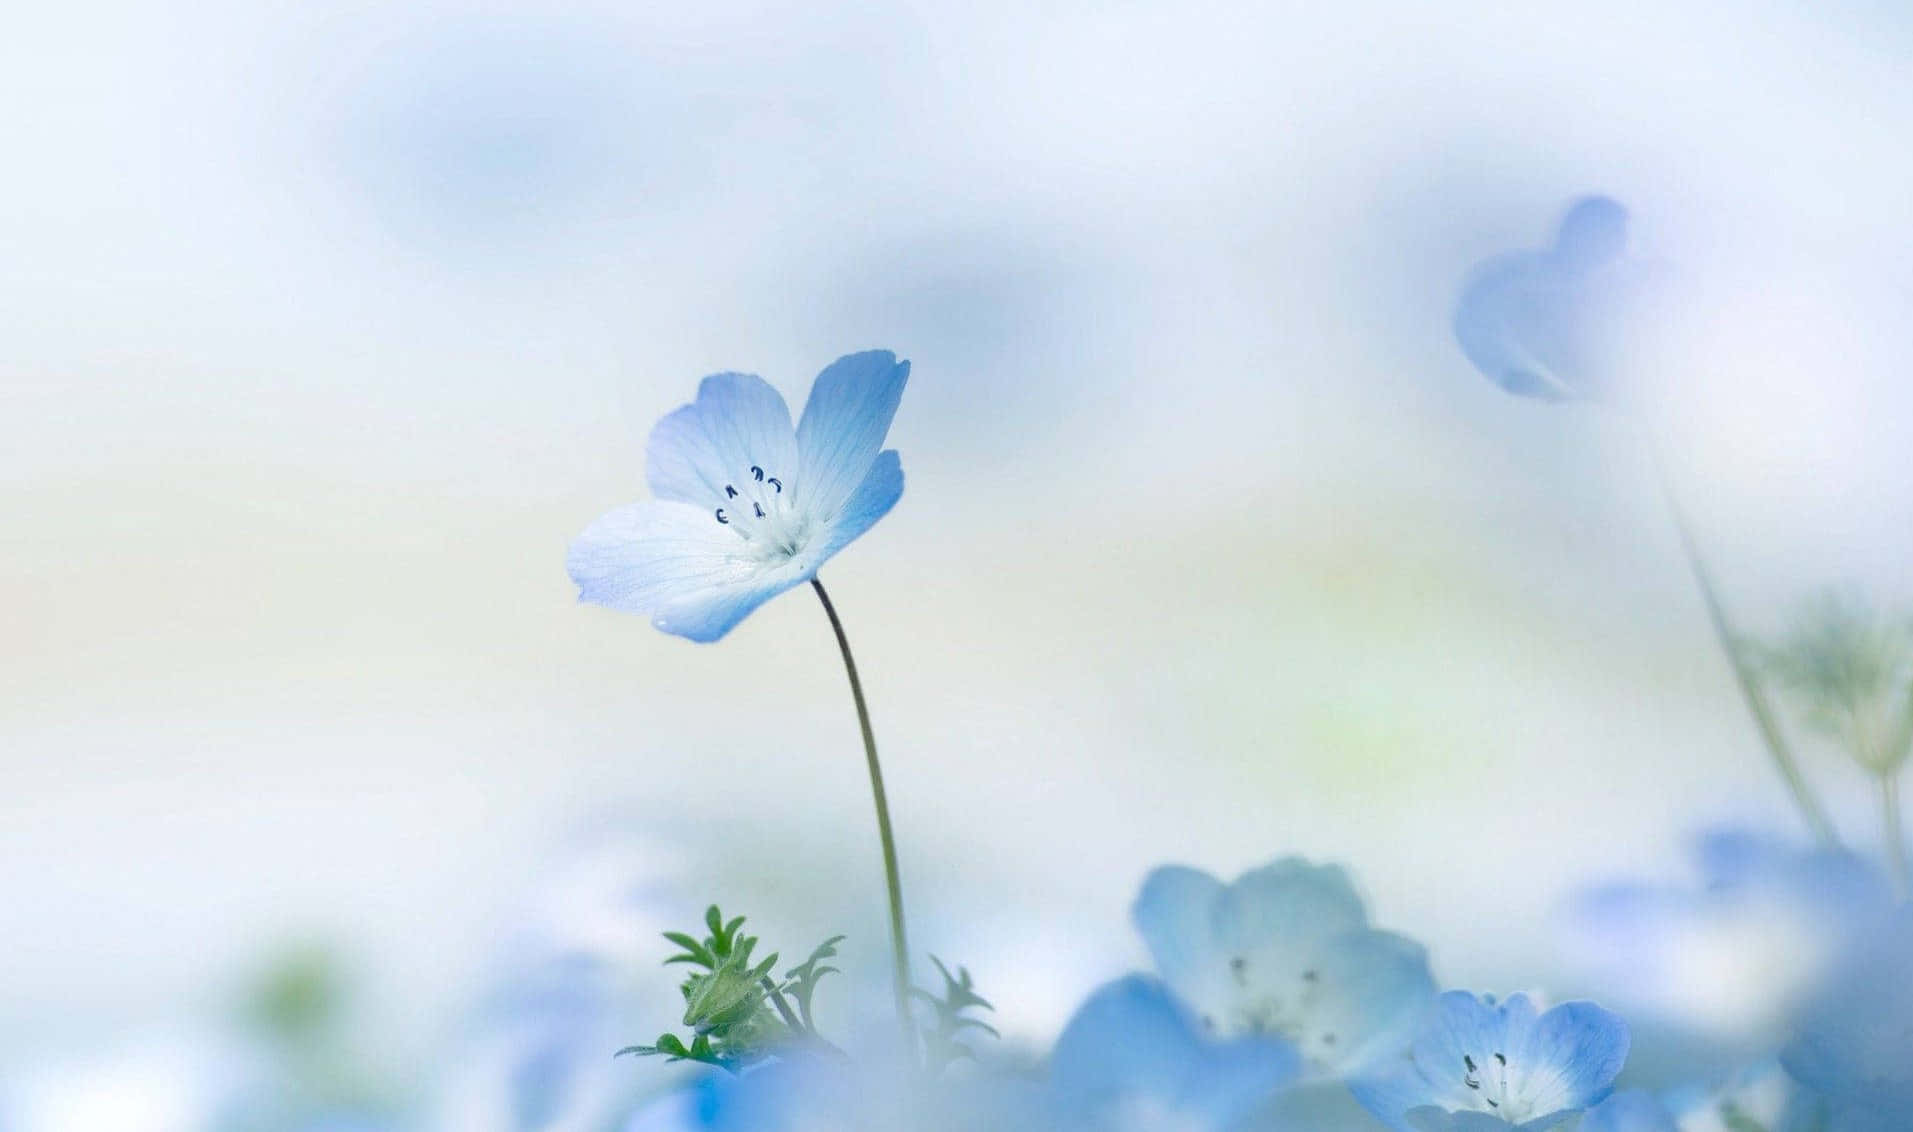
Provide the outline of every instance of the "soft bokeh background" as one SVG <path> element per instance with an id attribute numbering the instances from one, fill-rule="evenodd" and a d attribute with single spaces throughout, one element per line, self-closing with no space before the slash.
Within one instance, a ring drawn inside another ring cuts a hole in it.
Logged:
<path id="1" fill-rule="evenodd" d="M 653 934 L 722 899 L 792 950 L 845 930 L 853 963 L 880 972 L 883 898 L 853 718 L 823 616 L 800 591 L 703 649 L 574 600 L 561 565 L 566 541 L 602 510 L 642 496 L 642 437 L 711 370 L 759 371 L 798 402 L 819 367 L 851 349 L 893 347 L 916 367 L 893 434 L 910 482 L 902 505 L 826 571 L 861 656 L 888 765 L 918 946 L 971 965 L 1013 1037 L 1041 1039 L 1090 985 L 1141 960 L 1125 911 L 1143 871 L 1168 859 L 1230 872 L 1287 851 L 1350 862 L 1383 923 L 1428 941 L 1445 982 L 1580 990 L 1547 925 L 1575 886 L 1624 873 L 1675 872 L 1687 833 L 1726 820 L 1796 829 L 1717 654 L 1641 450 L 1611 419 L 1507 397 L 1468 368 L 1447 328 L 1457 285 L 1484 255 L 1543 243 L 1570 197 L 1601 190 L 1631 205 L 1638 250 L 1676 264 L 1704 299 L 1709 365 L 1670 393 L 1684 484 L 1736 611 L 1761 630 L 1828 583 L 1912 601 L 1913 22 L 1896 3 L 1826 4 L 1150 4 L 67 4 L 14 11 L 0 54 L 0 759 L 0 1060 L 30 1096 L 75 1096 L 103 1050 L 175 1092 L 195 1043 L 227 1041 L 259 979 L 306 956 L 348 988 L 350 1045 L 369 1078 L 430 1079 L 527 932 L 586 938 L 640 972 L 607 1041 L 647 1040 L 675 1012 Z M 1830 758 L 1809 759 L 1855 834 L 1871 828 L 1863 781 Z"/>

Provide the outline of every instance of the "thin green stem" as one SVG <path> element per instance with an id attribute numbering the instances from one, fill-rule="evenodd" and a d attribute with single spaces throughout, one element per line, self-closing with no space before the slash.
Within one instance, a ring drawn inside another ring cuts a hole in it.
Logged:
<path id="1" fill-rule="evenodd" d="M 834 633 L 844 662 L 862 735 L 881 845 L 888 897 L 893 966 L 893 987 L 898 1018 L 910 1056 L 915 1057 L 917 1034 L 911 1018 L 909 1001 L 910 983 L 907 939 L 898 861 L 881 768 L 867 705 L 856 665 L 841 621 L 821 581 L 813 577 L 811 583 L 821 601 Z"/>
<path id="2" fill-rule="evenodd" d="M 1913 866 L 1909 865 L 1908 851 L 1902 824 L 1902 807 L 1900 798 L 1897 771 L 1882 773 L 1879 779 L 1885 849 L 1896 891 L 1902 901 L 1913 895 Z"/>
<path id="3" fill-rule="evenodd" d="M 1732 669 L 1741 692 L 1774 765 L 1791 794 L 1806 823 L 1822 846 L 1838 845 L 1838 837 L 1831 820 L 1799 768 L 1756 670 L 1748 659 L 1729 620 L 1710 571 L 1700 551 L 1689 520 L 1655 440 L 1650 435 L 1646 443 L 1687 560 L 1702 597 L 1717 640 Z"/>

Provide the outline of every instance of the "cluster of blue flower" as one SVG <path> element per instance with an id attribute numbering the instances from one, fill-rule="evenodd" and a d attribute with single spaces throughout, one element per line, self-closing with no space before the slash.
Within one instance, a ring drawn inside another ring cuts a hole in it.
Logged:
<path id="1" fill-rule="evenodd" d="M 1745 886 L 1779 889 L 1825 910 L 1827 885 L 1843 888 L 1838 914 L 1817 925 L 1841 946 L 1790 1013 L 1791 1034 L 1778 1050 L 1750 1054 L 1734 1070 L 1663 1091 L 1613 1090 L 1628 1061 L 1630 1029 L 1619 1015 L 1585 1001 L 1541 1007 L 1524 993 L 1502 999 L 1458 990 L 1438 993 L 1422 946 L 1374 926 L 1344 870 L 1287 857 L 1226 883 L 1193 868 L 1163 867 L 1147 878 L 1133 915 L 1157 968 L 1102 986 L 1077 1009 L 1039 1069 L 990 1058 L 955 1079 L 927 1077 L 898 1060 L 802 1052 L 740 1075 L 717 1072 L 649 1107 L 625 1132 L 795 1132 L 817 1130 L 1232 1132 L 1236 1130 L 1486 1132 L 1580 1127 L 1583 1132 L 1876 1132 L 1909 1128 L 1913 1094 L 1913 910 L 1897 906 L 1882 879 L 1851 855 L 1779 850 L 1772 842 L 1737 837 Z M 1677 919 L 1720 897 L 1712 885 L 1682 901 L 1663 893 L 1659 915 Z M 1588 897 L 1607 908 L 1620 889 Z M 1636 907 L 1627 922 L 1652 929 Z"/>
<path id="2" fill-rule="evenodd" d="M 1741 891 L 1779 892 L 1810 912 L 1815 946 L 1802 948 L 1772 1048 L 1752 1050 L 1724 1077 L 1659 1093 L 1613 1090 L 1628 1063 L 1630 1028 L 1616 1013 L 1584 1001 L 1542 1007 L 1529 996 L 1439 992 L 1422 946 L 1375 927 L 1343 870 L 1285 858 L 1226 883 L 1192 868 L 1164 867 L 1146 878 L 1133 915 L 1157 967 L 1095 991 L 1070 1020 L 1040 1068 L 986 1064 L 959 1076 L 925 1074 L 916 1054 L 901 892 L 873 733 L 843 627 L 816 577 L 822 564 L 881 518 L 902 495 L 898 454 L 882 447 L 909 368 L 881 350 L 840 358 L 819 376 L 797 427 L 778 393 L 754 375 L 716 374 L 652 432 L 646 471 L 656 499 L 608 513 L 574 544 L 567 565 L 585 600 L 649 616 L 659 629 L 700 642 L 716 641 L 764 601 L 805 582 L 816 586 L 843 652 L 868 758 L 889 886 L 898 1006 L 908 1048 L 853 1060 L 820 1043 L 796 1044 L 741 1074 L 715 1072 L 639 1115 L 627 1132 L 690 1128 L 761 1132 L 819 1129 L 1066 1129 L 1183 1132 L 1268 1128 L 1481 1132 L 1579 1127 L 1586 1132 L 1875 1132 L 1913 1128 L 1913 913 L 1872 866 L 1835 847 L 1831 827 L 1788 748 L 1754 663 L 1739 645 L 1671 489 L 1668 496 L 1710 615 L 1768 751 L 1822 847 L 1794 851 L 1757 838 L 1715 840 L 1713 884 L 1692 900 L 1645 888 L 1612 888 L 1587 899 L 1588 921 L 1646 976 L 1666 923 Z M 1551 248 L 1487 262 L 1463 291 L 1454 327 L 1465 355 L 1496 384 L 1523 396 L 1628 406 L 1641 362 L 1616 327 L 1640 321 L 1663 274 L 1626 256 L 1626 211 L 1597 197 L 1571 207 Z M 725 1009 L 778 986 L 751 968 Z M 1892 806 L 1897 758 L 1876 769 Z"/>

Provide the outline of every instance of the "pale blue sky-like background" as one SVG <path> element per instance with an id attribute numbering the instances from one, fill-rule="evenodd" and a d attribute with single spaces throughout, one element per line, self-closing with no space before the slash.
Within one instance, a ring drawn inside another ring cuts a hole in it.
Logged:
<path id="1" fill-rule="evenodd" d="M 919 944 L 973 966 L 1014 1036 L 1048 1035 L 1087 988 L 1141 959 L 1125 910 L 1146 868 L 1169 859 L 1231 872 L 1287 851 L 1351 863 L 1383 923 L 1427 941 L 1444 981 L 1517 980 L 1574 990 L 1546 921 L 1576 884 L 1675 865 L 1685 834 L 1720 820 L 1793 828 L 1718 656 L 1640 451 L 1610 419 L 1507 397 L 1466 366 L 1447 328 L 1456 288 L 1480 258 L 1542 243 L 1571 197 L 1598 190 L 1631 206 L 1636 249 L 1677 265 L 1696 295 L 1704 368 L 1668 395 L 1687 489 L 1730 599 L 1757 630 L 1827 583 L 1913 603 L 1913 20 L 1894 4 L 1131 4 L 42 4 L 13 14 L 0 56 L 0 909 L 0 1063 L 196 1026 L 274 949 L 311 939 L 334 946 L 363 982 L 367 1026 L 400 1062 L 425 1063 L 509 938 L 563 893 L 544 880 L 607 829 L 631 841 L 659 927 L 721 898 L 802 939 L 847 930 L 854 963 L 880 963 L 882 898 L 853 719 L 823 617 L 799 591 L 705 649 L 575 601 L 562 567 L 565 542 L 606 508 L 641 497 L 644 432 L 715 369 L 758 371 L 795 400 L 839 353 L 887 346 L 915 363 L 894 434 L 910 485 L 898 510 L 826 570 L 864 666 L 889 770 Z M 1871 812 L 1856 775 L 1820 754 L 1811 766 L 1859 833 Z M 627 945 L 648 966 L 649 923 Z"/>

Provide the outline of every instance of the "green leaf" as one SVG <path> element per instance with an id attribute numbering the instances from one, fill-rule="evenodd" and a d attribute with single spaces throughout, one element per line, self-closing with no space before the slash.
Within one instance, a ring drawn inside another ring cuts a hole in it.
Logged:
<path id="1" fill-rule="evenodd" d="M 912 997 L 929 1004 L 935 1014 L 935 1027 L 923 1031 L 926 1058 L 933 1070 L 941 1070 L 957 1060 L 974 1057 L 974 1052 L 957 1040 L 966 1029 L 976 1029 L 998 1038 L 998 1031 L 980 1019 L 966 1015 L 965 1011 L 976 1009 L 993 1011 L 994 1007 L 975 991 L 970 972 L 960 966 L 954 976 L 940 959 L 932 954 L 931 958 L 944 982 L 942 993 L 936 994 L 922 988 L 911 988 Z"/>

